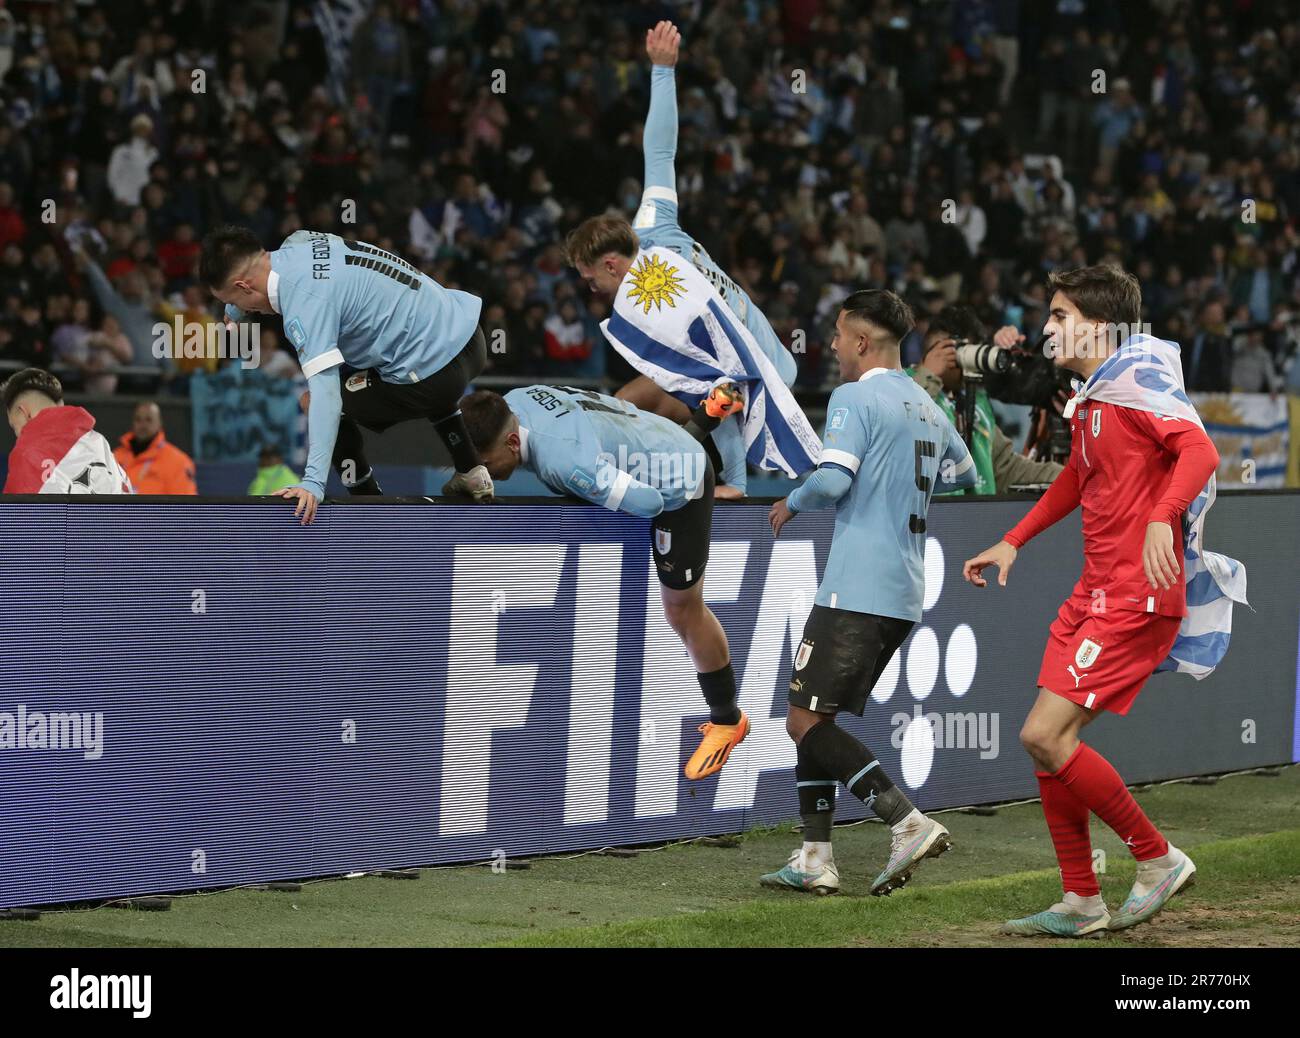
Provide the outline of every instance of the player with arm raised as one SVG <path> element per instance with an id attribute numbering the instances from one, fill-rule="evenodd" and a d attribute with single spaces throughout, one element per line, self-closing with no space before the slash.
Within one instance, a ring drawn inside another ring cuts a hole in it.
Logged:
<path id="1" fill-rule="evenodd" d="M 1059 861 L 1064 898 L 1044 911 L 1005 923 L 1006 933 L 1073 937 L 1130 926 L 1148 919 L 1191 881 L 1196 867 L 1149 820 L 1109 761 L 1079 739 L 1081 729 L 1106 710 L 1124 716 L 1151 674 L 1169 659 L 1203 677 L 1227 648 L 1223 610 L 1208 625 L 1197 621 L 1187 654 L 1176 647 L 1191 600 L 1187 570 L 1197 571 L 1195 610 L 1223 602 L 1230 628 L 1230 599 L 1244 600 L 1244 570 L 1237 562 L 1203 551 L 1200 526 L 1211 501 L 1218 454 L 1185 394 L 1176 345 L 1129 331 L 1139 325 L 1142 299 L 1137 279 L 1114 266 L 1094 266 L 1051 274 L 1050 318 L 1045 327 L 1059 364 L 1087 380 L 1066 407 L 1073 441 L 1068 463 L 1033 509 L 998 543 L 965 563 L 964 576 L 978 587 L 986 586 L 983 569 L 996 565 L 1002 586 L 1021 546 L 1081 505 L 1085 565 L 1080 579 L 1052 624 L 1037 681 L 1037 697 L 1019 736 L 1035 765 L 1043 810 Z M 1109 915 L 1093 870 L 1089 815 L 1095 814 L 1115 832 L 1137 859 L 1137 881 L 1116 916 Z M 1183 517 L 1191 511 L 1194 535 L 1184 543 Z"/>
<path id="2" fill-rule="evenodd" d="M 831 838 L 836 782 L 841 783 L 892 828 L 889 862 L 871 885 L 871 894 L 884 895 L 905 884 L 922 859 L 938 856 L 951 846 L 947 829 L 921 813 L 886 774 L 870 750 L 835 722 L 842 709 L 861 716 L 876 681 L 923 613 L 926 515 L 934 490 L 975 486 L 976 474 L 972 458 L 957 431 L 928 396 L 901 368 L 899 344 L 915 323 L 908 305 L 890 291 L 868 290 L 851 294 L 839 310 L 832 344 L 844 382 L 830 397 L 821 463 L 801 487 L 771 508 L 770 519 L 775 536 L 798 512 L 836 506 L 836 521 L 828 563 L 793 663 L 786 728 L 796 744 L 796 780 L 805 841 L 781 870 L 761 877 L 762 885 L 825 894 L 837 892 L 841 880 L 832 855 Z"/>
<path id="3" fill-rule="evenodd" d="M 331 461 L 352 494 L 381 494 L 366 457 L 360 426 L 379 431 L 406 420 L 429 419 L 451 454 L 456 473 L 443 494 L 465 494 L 477 501 L 492 499 L 492 482 L 473 449 L 457 407 L 460 397 L 486 364 L 486 341 L 479 324 L 480 298 L 443 287 L 404 260 L 374 246 L 323 232 L 296 231 L 274 252 L 265 251 L 251 230 L 227 225 L 204 238 L 199 276 L 226 308 L 226 320 L 239 320 L 246 311 L 280 314 L 307 381 L 309 455 L 302 482 L 277 494 L 297 501 L 295 513 L 310 524 L 322 498 Z"/>
<path id="4" fill-rule="evenodd" d="M 662 21 L 646 33 L 646 51 L 652 63 L 650 104 L 643 133 L 644 185 L 642 201 L 632 222 L 631 246 L 580 259 L 574 264 L 594 295 L 612 302 L 639 247 L 645 250 L 660 245 L 684 257 L 709 280 L 733 314 L 745 325 L 786 386 L 793 385 L 797 372 L 795 360 L 747 293 L 713 261 L 704 247 L 680 227 L 674 167 L 678 128 L 675 70 L 679 54 L 680 33 L 670 21 Z M 720 498 L 743 496 L 747 484 L 746 451 L 739 422 L 727 422 L 712 437 L 722 462 Z M 616 393 L 619 398 L 629 400 L 638 407 L 684 423 L 688 406 L 662 388 L 650 377 L 641 373 Z"/>
<path id="5" fill-rule="evenodd" d="M 699 728 L 704 737 L 684 769 L 688 779 L 700 779 L 718 772 L 749 730 L 749 720 L 737 705 L 737 689 L 725 632 L 703 598 L 703 575 L 709 556 L 715 474 L 704 449 L 683 427 L 622 400 L 594 392 L 537 385 L 513 390 L 504 396 L 482 390 L 463 399 L 461 406 L 472 439 L 493 479 L 505 480 L 522 464 L 556 492 L 651 520 L 650 539 L 666 618 L 690 653 L 711 719 Z M 725 406 L 712 410 L 698 435 L 706 435 L 727 412 Z"/>

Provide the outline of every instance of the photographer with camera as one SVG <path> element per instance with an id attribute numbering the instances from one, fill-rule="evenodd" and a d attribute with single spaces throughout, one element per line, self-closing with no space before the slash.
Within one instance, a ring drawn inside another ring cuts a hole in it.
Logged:
<path id="1" fill-rule="evenodd" d="M 974 489 L 957 493 L 989 494 L 1006 493 L 1011 486 L 1051 482 L 1061 470 L 1062 465 L 1049 461 L 1036 461 L 1016 452 L 1010 440 L 997 426 L 988 393 L 980 376 L 974 372 L 970 378 L 959 359 L 959 346 L 966 348 L 966 354 L 985 348 L 978 345 L 987 341 L 985 328 L 970 308 L 955 305 L 946 307 L 932 319 L 922 345 L 922 360 L 907 372 L 938 404 L 966 441 L 975 463 L 979 481 Z M 1000 345 L 1012 334 L 1020 338 L 1015 328 L 1000 329 L 994 341 Z"/>

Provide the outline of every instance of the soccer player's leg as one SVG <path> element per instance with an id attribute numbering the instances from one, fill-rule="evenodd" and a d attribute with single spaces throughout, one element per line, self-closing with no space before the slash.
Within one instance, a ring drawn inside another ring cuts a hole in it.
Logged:
<path id="1" fill-rule="evenodd" d="M 690 409 L 645 375 L 638 375 L 623 386 L 615 393 L 616 398 L 630 402 L 640 410 L 656 414 L 679 424 L 684 424 L 690 416 Z"/>
<path id="2" fill-rule="evenodd" d="M 937 857 L 952 845 L 947 828 L 922 814 L 895 785 L 868 748 L 834 722 L 841 709 L 862 716 L 870 692 L 913 625 L 910 621 L 817 606 L 811 611 L 796 658 L 790 687 L 787 729 L 797 746 L 797 781 L 817 783 L 829 777 L 841 783 L 891 827 L 890 859 L 871 886 L 871 893 L 883 896 L 904 885 L 925 857 Z M 829 819 L 822 820 L 815 809 L 805 821 L 805 847 L 801 849 L 803 870 L 812 872 L 820 864 L 830 860 Z M 819 808 L 817 800 L 800 798 L 801 807 Z M 812 836 L 827 835 L 826 841 L 806 838 L 810 821 Z"/>
<path id="3" fill-rule="evenodd" d="M 467 496 L 477 502 L 491 501 L 494 494 L 493 483 L 470 438 L 459 407 L 459 402 L 471 380 L 479 375 L 486 365 L 487 351 L 485 336 L 480 326 L 454 360 L 418 385 L 427 401 L 427 413 L 435 431 L 450 453 L 455 473 L 442 489 L 445 496 Z"/>
<path id="4" fill-rule="evenodd" d="M 1126 610 L 1094 611 L 1090 601 L 1080 598 L 1066 601 L 1052 626 L 1039 678 L 1039 696 L 1022 730 L 1021 741 L 1037 765 L 1044 806 L 1066 889 L 1063 900 L 1042 913 L 1006 924 L 1006 932 L 1076 936 L 1105 929 L 1120 929 L 1150 919 L 1172 896 L 1189 886 L 1196 868 L 1189 858 L 1166 840 L 1141 809 L 1112 765 L 1098 752 L 1078 739 L 1081 729 L 1104 710 L 1125 715 L 1150 674 L 1167 654 L 1178 631 L 1179 619 Z M 1091 848 L 1085 832 L 1090 811 L 1116 832 L 1137 859 L 1137 882 L 1118 914 L 1110 917 L 1091 871 Z"/>
<path id="5" fill-rule="evenodd" d="M 750 721 L 738 707 L 735 675 L 731 665 L 727 637 L 716 616 L 703 600 L 703 577 L 709 554 L 714 484 L 712 468 L 706 464 L 704 484 L 700 496 L 677 510 L 661 513 L 651 523 L 651 543 L 666 619 L 681 639 L 696 668 L 698 681 L 709 710 L 710 720 L 698 728 L 703 738 L 683 769 L 688 779 L 699 780 L 720 771 L 734 748 L 748 735 Z"/>

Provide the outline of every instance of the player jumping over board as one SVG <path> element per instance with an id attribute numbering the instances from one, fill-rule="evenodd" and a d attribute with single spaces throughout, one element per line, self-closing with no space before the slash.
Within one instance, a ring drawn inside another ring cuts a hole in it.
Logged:
<path id="1" fill-rule="evenodd" d="M 745 326 L 785 386 L 793 385 L 797 372 L 795 360 L 747 293 L 713 261 L 703 246 L 680 227 L 674 165 L 678 127 L 675 77 L 681 34 L 670 21 L 662 21 L 646 33 L 646 51 L 652 63 L 650 104 L 643 133 L 644 189 L 641 202 L 630 228 L 625 220 L 607 216 L 593 218 L 583 223 L 569 238 L 569 258 L 594 295 L 613 303 L 639 250 L 660 246 L 681 255 L 709 280 L 733 315 Z M 712 437 L 721 460 L 719 498 L 743 497 L 747 483 L 746 448 L 740 423 L 727 421 Z M 615 394 L 645 411 L 651 411 L 682 423 L 699 394 L 670 393 L 647 374 L 638 375 Z"/>
<path id="2" fill-rule="evenodd" d="M 650 540 L 666 618 L 690 654 L 711 718 L 699 728 L 704 737 L 683 770 L 689 779 L 701 779 L 718 772 L 749 730 L 749 720 L 737 705 L 737 689 L 725 632 L 703 598 L 703 577 L 709 556 L 715 477 L 712 465 L 700 443 L 680 425 L 621 400 L 594 392 L 535 385 L 501 395 L 483 390 L 466 397 L 460 405 L 473 442 L 494 480 L 506 480 L 521 464 L 556 492 L 651 520 Z M 737 411 L 738 397 L 721 389 L 708 396 L 689 423 L 701 438 L 716 429 L 718 421 Z"/>
<path id="3" fill-rule="evenodd" d="M 309 457 L 302 482 L 277 493 L 298 502 L 294 513 L 310 524 L 322 498 L 331 461 L 351 494 L 377 495 L 381 492 L 366 458 L 360 425 L 378 432 L 400 422 L 420 418 L 430 420 L 451 455 L 456 472 L 443 494 L 465 494 L 477 501 L 492 499 L 493 486 L 470 441 L 456 405 L 468 384 L 486 365 L 486 341 L 478 322 L 482 300 L 464 292 L 446 289 L 400 258 L 371 245 L 322 232 L 296 231 L 274 252 L 265 251 L 251 230 L 229 226 L 212 231 L 204 241 L 200 264 L 200 278 L 227 307 L 227 320 L 239 320 L 245 311 L 280 314 L 308 382 Z"/>

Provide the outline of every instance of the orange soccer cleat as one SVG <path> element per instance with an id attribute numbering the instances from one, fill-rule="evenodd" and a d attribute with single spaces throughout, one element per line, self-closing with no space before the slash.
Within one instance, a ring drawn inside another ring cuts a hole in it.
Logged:
<path id="1" fill-rule="evenodd" d="M 704 737 L 700 745 L 685 766 L 684 771 L 687 778 L 693 780 L 703 779 L 721 770 L 733 749 L 746 737 L 750 729 L 748 717 L 742 711 L 739 723 L 732 725 L 721 725 L 707 722 L 699 726 L 698 730 Z"/>
<path id="2" fill-rule="evenodd" d="M 742 412 L 744 407 L 744 400 L 741 388 L 734 383 L 726 383 L 715 386 L 702 403 L 709 417 L 720 420 Z"/>

